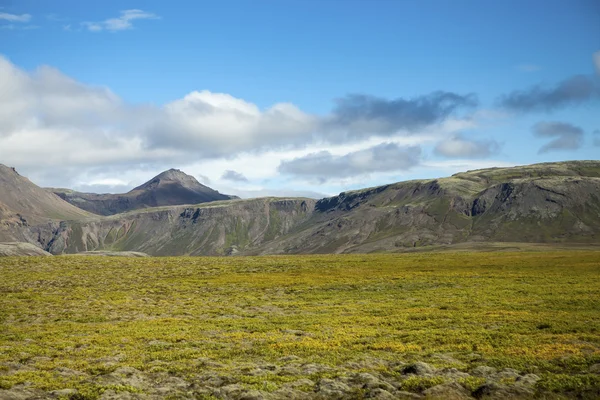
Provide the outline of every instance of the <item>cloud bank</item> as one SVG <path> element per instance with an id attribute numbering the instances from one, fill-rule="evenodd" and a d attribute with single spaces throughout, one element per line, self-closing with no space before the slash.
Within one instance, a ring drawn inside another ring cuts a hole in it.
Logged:
<path id="1" fill-rule="evenodd" d="M 551 111 L 569 106 L 600 99 L 600 86 L 594 77 L 578 75 L 567 79 L 559 83 L 553 87 L 546 87 L 538 85 L 525 90 L 514 91 L 501 97 L 499 101 L 500 106 L 508 110 L 516 112 L 522 112 Z"/>
<path id="2" fill-rule="evenodd" d="M 444 120 L 458 111 L 464 109 L 472 108 L 478 106 L 478 100 L 474 94 L 461 95 L 449 92 L 438 91 L 410 99 L 401 98 L 390 100 L 366 95 L 354 94 L 338 99 L 330 117 L 325 122 L 326 131 L 334 137 L 344 136 L 355 138 L 375 133 L 388 135 L 401 131 L 413 132 Z"/>
<path id="3" fill-rule="evenodd" d="M 254 104 L 227 94 L 204 91 L 195 91 L 163 106 L 128 104 L 106 87 L 82 84 L 48 66 L 43 66 L 32 72 L 23 71 L 0 56 L 0 150 L 2 162 L 21 166 L 54 167 L 66 166 L 96 168 L 121 167 L 125 165 L 170 165 L 216 158 L 231 158 L 241 153 L 288 149 L 299 149 L 319 143 L 340 144 L 358 142 L 378 137 L 385 138 L 412 135 L 420 128 L 443 126 L 458 110 L 476 105 L 475 96 L 436 92 L 412 99 L 387 100 L 364 95 L 349 96 L 337 101 L 330 114 L 320 116 L 306 113 L 291 103 L 277 103 L 263 110 Z"/>
<path id="4" fill-rule="evenodd" d="M 244 182 L 247 189 L 259 191 L 262 187 L 251 187 L 250 182 L 264 182 L 277 176 L 283 183 L 291 177 L 313 182 L 348 182 L 352 177 L 381 176 L 407 171 L 427 161 L 427 146 L 432 146 L 434 155 L 446 158 L 468 160 L 488 158 L 499 152 L 500 144 L 493 140 L 472 139 L 461 132 L 478 127 L 474 110 L 479 104 L 476 95 L 439 91 L 409 98 L 388 99 L 362 94 L 354 94 L 337 98 L 330 111 L 320 115 L 309 113 L 290 103 L 277 103 L 265 108 L 228 94 L 208 91 L 193 91 L 164 105 L 129 104 L 106 87 L 83 84 L 51 67 L 43 66 L 31 72 L 19 68 L 0 55 L 0 150 L 0 163 L 16 166 L 26 174 L 35 171 L 35 178 L 53 185 L 56 176 L 69 176 L 79 184 L 98 182 L 97 178 L 109 178 L 125 170 L 153 171 L 189 165 L 206 165 L 217 159 L 218 171 L 198 169 L 199 174 L 207 173 L 216 184 Z M 544 109 L 594 98 L 595 92 L 589 90 L 591 77 L 565 81 L 554 88 L 529 90 L 518 96 L 525 109 Z M 581 135 L 562 126 L 550 128 L 542 124 L 534 129 L 534 135 L 551 139 L 540 151 L 578 148 Z M 258 161 L 242 165 L 231 162 L 246 156 Z M 111 29 L 129 29 L 128 24 L 114 21 Z M 133 10 L 123 21 L 131 21 L 142 15 Z M 105 20 L 101 28 L 108 30 L 109 25 Z"/>

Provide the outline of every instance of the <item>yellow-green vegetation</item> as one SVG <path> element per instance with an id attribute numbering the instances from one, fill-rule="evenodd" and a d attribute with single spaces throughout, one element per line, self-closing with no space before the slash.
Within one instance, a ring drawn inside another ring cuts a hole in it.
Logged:
<path id="1" fill-rule="evenodd" d="M 593 372 L 600 362 L 600 252 L 583 251 L 529 252 L 291 256 L 208 258 L 123 258 L 72 256 L 0 259 L 0 390 L 27 382 L 45 391 L 67 388 L 79 389 L 78 398 L 96 398 L 106 390 L 140 392 L 145 389 L 96 379 L 128 366 L 148 374 L 163 373 L 191 382 L 209 370 L 251 389 L 272 393 L 290 382 L 329 382 L 350 371 L 375 373 L 398 381 L 398 390 L 420 392 L 449 380 L 442 374 L 406 374 L 409 363 L 423 361 L 439 371 L 452 368 L 468 373 L 482 366 L 536 374 L 535 391 L 569 395 L 598 393 L 600 375 Z M 472 393 L 487 381 L 479 375 L 454 379 Z M 509 377 L 500 383 L 511 384 L 521 378 Z M 297 384 L 299 390 L 315 390 L 309 385 Z M 295 369 L 285 367 L 294 361 Z"/>

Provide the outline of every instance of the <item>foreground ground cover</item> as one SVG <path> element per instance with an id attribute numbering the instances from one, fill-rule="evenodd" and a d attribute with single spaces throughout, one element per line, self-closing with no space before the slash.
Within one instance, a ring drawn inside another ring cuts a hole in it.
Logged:
<path id="1" fill-rule="evenodd" d="M 242 258 L 118 258 L 72 256 L 0 259 L 0 398 L 14 396 L 79 398 L 335 398 L 407 398 L 423 396 L 434 398 L 529 398 L 597 398 L 600 394 L 600 251 L 558 251 L 554 252 L 517 252 L 246 257 Z"/>

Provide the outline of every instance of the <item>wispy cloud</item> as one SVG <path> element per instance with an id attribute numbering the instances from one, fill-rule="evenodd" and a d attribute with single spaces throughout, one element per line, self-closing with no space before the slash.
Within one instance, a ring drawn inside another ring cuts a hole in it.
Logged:
<path id="1" fill-rule="evenodd" d="M 7 30 L 30 30 L 39 29 L 40 27 L 36 25 L 24 25 L 26 26 L 21 25 L 9 24 L 7 25 L 0 25 L 0 29 Z"/>
<path id="2" fill-rule="evenodd" d="M 110 18 L 100 22 L 83 22 L 82 26 L 92 32 L 99 32 L 104 30 L 112 32 L 133 29 L 133 21 L 137 20 L 152 19 L 160 19 L 158 15 L 138 9 L 122 10 L 120 16 L 115 18 Z"/>
<path id="3" fill-rule="evenodd" d="M 553 138 L 550 142 L 540 148 L 538 152 L 540 154 L 546 153 L 550 151 L 561 150 L 574 150 L 578 149 L 582 146 L 584 133 L 581 128 L 571 124 L 563 122 L 540 122 L 532 128 L 534 135 L 541 138 Z"/>
<path id="4" fill-rule="evenodd" d="M 561 82 L 552 87 L 548 87 L 537 85 L 524 90 L 514 91 L 499 98 L 499 105 L 505 109 L 516 112 L 529 112 L 544 111 L 548 112 L 574 105 L 600 99 L 600 86 L 597 81 L 593 76 L 576 75 Z"/>
<path id="5" fill-rule="evenodd" d="M 103 30 L 103 27 L 101 23 L 87 22 L 83 22 L 82 25 L 90 31 L 94 32 L 98 32 Z M 69 24 L 69 28 L 70 30 L 70 26 Z"/>
<path id="6" fill-rule="evenodd" d="M 30 14 L 21 14 L 21 15 L 6 13 L 0 13 L 0 20 L 3 20 L 11 22 L 16 22 L 25 23 L 30 21 L 32 17 Z"/>
<path id="7" fill-rule="evenodd" d="M 221 178 L 221 179 L 226 180 L 237 182 L 248 182 L 248 180 L 243 174 L 233 170 L 226 170 L 223 174 Z"/>
<path id="8" fill-rule="evenodd" d="M 493 140 L 477 140 L 467 139 L 460 134 L 456 134 L 438 143 L 434 149 L 435 154 L 452 158 L 485 158 L 498 152 L 500 148 L 500 144 Z"/>

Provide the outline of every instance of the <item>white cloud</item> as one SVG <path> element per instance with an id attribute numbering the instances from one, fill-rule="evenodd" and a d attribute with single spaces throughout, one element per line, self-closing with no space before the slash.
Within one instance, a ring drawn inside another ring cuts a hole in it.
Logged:
<path id="1" fill-rule="evenodd" d="M 11 22 L 29 22 L 32 18 L 30 14 L 23 14 L 19 15 L 7 13 L 0 13 L 0 20 L 3 20 Z"/>
<path id="2" fill-rule="evenodd" d="M 206 156 L 224 156 L 252 149 L 287 147 L 311 141 L 312 132 L 316 126 L 316 118 L 304 113 L 292 104 L 282 103 L 276 104 L 263 112 L 253 104 L 226 94 L 202 91 L 192 93 L 165 106 L 163 117 L 149 132 L 148 143 L 149 148 L 163 147 L 168 148 L 194 148 L 200 150 Z"/>
<path id="3" fill-rule="evenodd" d="M 435 146 L 434 151 L 437 154 L 445 157 L 462 158 L 485 158 L 495 153 L 499 150 L 499 144 L 492 140 L 480 140 L 468 139 L 460 134 L 456 134 L 447 138 L 440 142 Z"/>
<path id="4" fill-rule="evenodd" d="M 98 32 L 103 30 L 103 27 L 101 23 L 87 22 L 83 22 L 82 25 L 90 31 L 93 32 Z"/>
<path id="5" fill-rule="evenodd" d="M 155 19 L 159 18 L 157 15 L 150 13 L 137 9 L 127 10 L 121 11 L 121 16 L 117 18 L 113 18 L 109 19 L 104 22 L 107 30 L 114 31 L 122 30 L 131 29 L 133 26 L 131 21 L 141 19 Z"/>
<path id="6" fill-rule="evenodd" d="M 122 179 L 116 178 L 105 178 L 101 179 L 94 179 L 87 184 L 92 185 L 96 185 L 115 186 L 126 186 L 129 182 L 126 181 Z"/>
<path id="7" fill-rule="evenodd" d="M 196 176 L 203 175 L 207 176 L 215 187 L 222 191 L 232 184 L 222 179 L 223 174 L 228 170 L 243 171 L 248 181 L 258 183 L 262 185 L 268 185 L 280 178 L 277 170 L 282 160 L 291 160 L 308 156 L 312 153 L 326 152 L 339 157 L 390 142 L 390 138 L 373 137 L 359 142 L 345 143 L 316 143 L 300 148 L 285 150 L 267 150 L 263 152 L 248 152 L 240 153 L 234 157 L 226 158 L 205 159 L 185 166 L 181 169 Z M 392 142 L 401 147 L 410 147 L 433 143 L 439 136 L 433 134 L 394 138 Z M 343 182 L 349 182 L 348 178 L 330 179 L 328 183 L 343 185 Z M 285 183 L 297 189 L 298 180 L 284 179 Z M 307 179 L 306 182 L 314 182 L 314 179 Z M 303 188 L 308 190 L 310 185 Z"/>
<path id="8" fill-rule="evenodd" d="M 419 164 L 421 156 L 421 150 L 419 146 L 402 147 L 395 143 L 382 143 L 382 144 L 343 155 L 334 155 L 327 151 L 322 151 L 289 160 L 282 161 L 278 168 L 280 173 L 309 178 L 313 178 L 322 183 L 326 182 L 331 179 L 353 177 L 376 172 L 402 171 L 407 170 Z"/>
<path id="9" fill-rule="evenodd" d="M 593 54 L 593 59 L 596 70 L 597 73 L 600 74 L 600 51 L 598 51 Z"/>
<path id="10" fill-rule="evenodd" d="M 90 31 L 97 32 L 104 30 L 113 32 L 125 30 L 133 29 L 133 21 L 137 20 L 152 19 L 160 19 L 158 15 L 137 9 L 122 10 L 119 17 L 110 18 L 100 22 L 83 22 L 82 25 Z"/>

